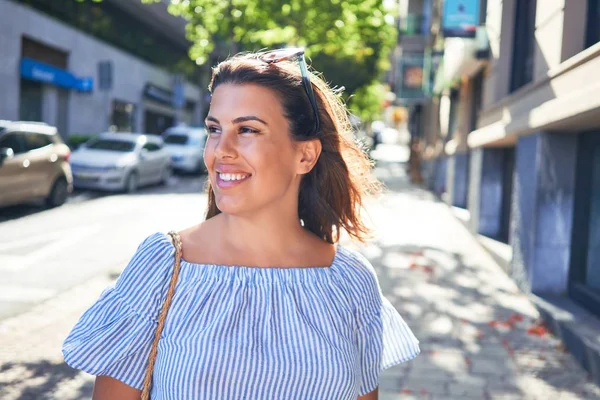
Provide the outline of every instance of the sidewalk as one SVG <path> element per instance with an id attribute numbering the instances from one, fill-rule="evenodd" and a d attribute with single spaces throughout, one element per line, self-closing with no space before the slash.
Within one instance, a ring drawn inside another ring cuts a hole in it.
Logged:
<path id="1" fill-rule="evenodd" d="M 380 400 L 413 399 L 534 399 L 539 400 L 600 399 L 600 389 L 587 379 L 587 372 L 563 349 L 559 340 L 551 336 L 539 322 L 539 314 L 530 301 L 482 248 L 476 240 L 454 216 L 449 208 L 429 193 L 409 185 L 399 165 L 389 163 L 379 168 L 377 172 L 392 190 L 378 206 L 371 206 L 370 213 L 381 234 L 379 239 L 362 249 L 376 267 L 384 293 L 404 317 L 421 342 L 422 354 L 413 361 L 386 371 L 380 385 Z"/>
<path id="2" fill-rule="evenodd" d="M 375 264 L 384 293 L 405 318 L 421 342 L 422 353 L 417 359 L 386 371 L 380 382 L 380 400 L 441 399 L 535 399 L 543 400 L 600 399 L 600 389 L 587 380 L 586 373 L 538 323 L 538 313 L 526 296 L 522 294 L 451 212 L 449 208 L 427 192 L 409 185 L 400 166 L 390 161 L 375 171 L 388 185 L 391 191 L 380 199 L 368 201 L 368 213 L 377 230 L 378 237 L 368 245 L 357 247 Z M 94 377 L 71 369 L 63 363 L 60 348 L 62 341 L 81 314 L 115 277 L 104 275 L 62 294 L 22 315 L 0 322 L 0 400 L 51 399 L 90 399 Z"/>
<path id="3" fill-rule="evenodd" d="M 94 377 L 72 369 L 64 363 L 61 351 L 62 342 L 73 326 L 85 310 L 117 276 L 116 275 L 98 277 L 37 306 L 29 311 L 15 317 L 0 321 L 0 400 L 10 400 L 91 399 Z"/>

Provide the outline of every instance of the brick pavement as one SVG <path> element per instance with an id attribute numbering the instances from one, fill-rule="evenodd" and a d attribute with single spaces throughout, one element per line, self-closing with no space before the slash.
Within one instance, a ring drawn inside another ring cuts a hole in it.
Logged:
<path id="1" fill-rule="evenodd" d="M 358 247 L 375 265 L 385 294 L 403 315 L 421 342 L 422 353 L 417 359 L 384 372 L 380 383 L 380 400 L 442 399 L 547 400 L 600 399 L 600 389 L 589 381 L 585 372 L 561 347 L 560 342 L 546 332 L 538 323 L 538 313 L 529 301 L 491 259 L 445 205 L 435 200 L 429 193 L 407 184 L 399 165 L 389 164 L 376 169 L 379 176 L 386 181 L 391 190 L 381 199 L 370 201 L 367 208 L 372 223 L 376 226 L 378 235 L 371 243 Z M 62 340 L 85 309 L 113 279 L 115 275 L 99 277 L 54 298 L 19 316 L 0 322 L 0 400 L 53 399 L 90 399 L 94 377 L 71 369 L 63 363 L 60 351 Z"/>

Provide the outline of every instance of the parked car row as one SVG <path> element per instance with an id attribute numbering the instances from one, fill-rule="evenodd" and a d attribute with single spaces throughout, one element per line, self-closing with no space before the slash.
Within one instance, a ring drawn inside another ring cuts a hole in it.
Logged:
<path id="1" fill-rule="evenodd" d="M 133 133 L 110 132 L 99 134 L 73 151 L 63 142 L 55 127 L 44 123 L 16 121 L 0 121 L 0 206 L 14 205 L 36 199 L 44 199 L 48 206 L 55 207 L 64 204 L 74 187 L 134 193 L 141 186 L 167 182 L 173 170 L 198 173 L 205 172 L 203 156 L 206 134 L 204 129 L 181 126 L 170 128 L 161 136 Z"/>

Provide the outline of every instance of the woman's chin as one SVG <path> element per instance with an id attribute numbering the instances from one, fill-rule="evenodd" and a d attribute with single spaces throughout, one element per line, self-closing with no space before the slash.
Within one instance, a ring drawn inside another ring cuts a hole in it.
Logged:
<path id="1" fill-rule="evenodd" d="M 250 211 L 248 205 L 243 203 L 243 202 L 232 199 L 217 199 L 216 203 L 218 208 L 222 213 L 230 215 L 241 215 Z"/>

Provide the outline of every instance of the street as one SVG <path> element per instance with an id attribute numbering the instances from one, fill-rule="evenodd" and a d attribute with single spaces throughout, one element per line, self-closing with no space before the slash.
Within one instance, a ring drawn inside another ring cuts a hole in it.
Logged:
<path id="1" fill-rule="evenodd" d="M 40 301 L 47 299 L 92 277 L 123 267 L 141 240 L 151 231 L 178 229 L 202 218 L 205 204 L 204 177 L 184 176 L 173 176 L 167 186 L 156 186 L 144 188 L 134 195 L 114 194 L 85 191 L 77 191 L 64 206 L 49 210 L 31 206 L 23 206 L 0 209 L 0 271 L 2 278 L 0 285 L 0 319 L 24 311 Z"/>
<path id="2" fill-rule="evenodd" d="M 370 199 L 367 205 L 367 219 L 376 229 L 376 237 L 366 245 L 343 242 L 360 250 L 375 265 L 384 294 L 404 317 L 421 343 L 422 354 L 412 361 L 387 370 L 380 380 L 380 400 L 427 399 L 533 399 L 537 400 L 574 399 L 600 399 L 600 389 L 589 381 L 585 372 L 539 322 L 539 315 L 527 296 L 521 292 L 455 217 L 447 206 L 426 191 L 408 183 L 402 163 L 381 161 L 375 172 L 389 187 L 383 197 Z M 15 295 L 4 300 L 5 312 L 30 308 L 25 312 L 0 321 L 0 397 L 4 400 L 47 399 L 84 399 L 90 397 L 94 378 L 64 365 L 60 351 L 62 341 L 81 314 L 114 279 L 141 239 L 152 232 L 178 229 L 201 220 L 205 198 L 200 192 L 201 178 L 181 178 L 166 188 L 151 188 L 133 196 L 106 196 L 0 223 L 2 250 L 3 287 L 9 287 Z M 57 227 L 54 231 L 40 233 L 39 227 Z"/>

